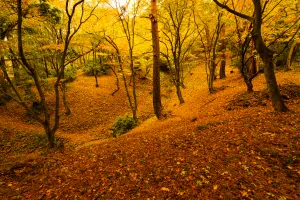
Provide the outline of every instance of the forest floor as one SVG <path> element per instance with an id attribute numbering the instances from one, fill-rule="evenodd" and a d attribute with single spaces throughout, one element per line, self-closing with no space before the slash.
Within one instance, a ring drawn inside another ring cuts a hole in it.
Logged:
<path id="1" fill-rule="evenodd" d="M 4 106 L 0 106 L 0 199 L 275 199 L 279 200 L 300 199 L 300 71 L 277 72 L 278 83 L 289 111 L 284 113 L 274 113 L 265 89 L 266 85 L 262 74 L 254 80 L 254 93 L 248 94 L 242 78 L 237 70 L 222 80 L 216 80 L 215 85 L 217 91 L 213 94 L 208 93 L 204 70 L 199 67 L 187 76 L 183 96 L 186 103 L 179 105 L 173 88 L 163 74 L 162 102 L 164 109 L 164 119 L 158 120 L 154 117 L 152 108 L 151 79 L 140 80 L 138 84 L 139 126 L 128 133 L 116 138 L 110 137 L 110 128 L 116 117 L 130 112 L 125 93 L 122 89 L 113 96 L 110 94 L 116 89 L 114 75 L 100 76 L 100 88 L 95 87 L 94 78 L 80 73 L 75 81 L 69 84 L 68 99 L 72 113 L 70 116 L 62 115 L 60 128 L 57 134 L 59 148 L 47 149 L 47 141 L 41 126 L 28 117 L 24 111 L 15 103 L 11 102 Z M 52 96 L 48 95 L 48 101 L 53 102 Z"/>

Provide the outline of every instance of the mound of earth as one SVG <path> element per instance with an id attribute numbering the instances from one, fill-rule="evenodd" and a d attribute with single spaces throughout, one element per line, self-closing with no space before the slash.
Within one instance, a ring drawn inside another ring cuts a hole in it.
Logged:
<path id="1" fill-rule="evenodd" d="M 267 104 L 270 100 L 267 89 L 262 91 L 255 91 L 250 93 L 248 92 L 243 92 L 234 96 L 234 99 L 229 101 L 225 107 L 226 110 L 232 110 L 240 108 L 254 107 L 259 106 L 266 106 Z M 293 83 L 287 83 L 289 84 L 284 84 L 279 86 L 279 89 L 283 99 L 286 101 L 292 100 L 297 97 L 300 97 L 300 86 Z"/>

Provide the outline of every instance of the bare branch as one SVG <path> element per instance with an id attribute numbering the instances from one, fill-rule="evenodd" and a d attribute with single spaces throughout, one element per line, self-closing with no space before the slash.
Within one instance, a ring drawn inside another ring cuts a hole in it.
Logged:
<path id="1" fill-rule="evenodd" d="M 228 6 L 221 3 L 217 0 L 213 0 L 218 6 L 222 8 L 227 10 L 229 12 L 242 18 L 247 20 L 251 22 L 253 22 L 254 18 L 249 16 L 245 14 L 243 14 L 232 9 L 228 7 Z"/>

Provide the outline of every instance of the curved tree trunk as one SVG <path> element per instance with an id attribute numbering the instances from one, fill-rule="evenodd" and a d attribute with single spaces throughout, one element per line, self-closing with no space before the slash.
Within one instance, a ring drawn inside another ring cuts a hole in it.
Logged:
<path id="1" fill-rule="evenodd" d="M 184 101 L 180 87 L 180 85 L 176 85 L 176 92 L 178 99 L 180 103 L 180 104 L 184 103 Z"/>
<path id="2" fill-rule="evenodd" d="M 265 45 L 263 41 L 261 32 L 262 16 L 262 8 L 260 0 L 252 0 L 255 8 L 255 16 L 253 28 L 252 32 L 251 32 L 256 49 L 258 52 L 263 61 L 264 65 L 264 74 L 267 84 L 268 90 L 272 103 L 272 105 L 275 111 L 279 112 L 283 112 L 288 110 L 284 103 L 279 90 L 275 75 L 273 63 L 273 56 L 274 52 Z"/>
<path id="3" fill-rule="evenodd" d="M 243 78 L 245 83 L 246 83 L 247 88 L 247 92 L 251 93 L 252 91 L 253 93 L 253 86 L 251 78 L 250 80 L 249 77 L 244 73 L 242 73 Z"/>

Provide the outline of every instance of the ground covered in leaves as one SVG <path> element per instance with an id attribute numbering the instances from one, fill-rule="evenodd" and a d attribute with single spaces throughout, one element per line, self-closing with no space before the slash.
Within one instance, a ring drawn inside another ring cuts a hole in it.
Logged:
<path id="1" fill-rule="evenodd" d="M 16 104 L 11 103 L 4 107 L 0 107 L 0 164 L 0 199 L 7 199 L 279 199 L 300 199 L 300 92 L 300 71 L 277 72 L 278 81 L 289 111 L 285 113 L 274 113 L 267 95 L 263 75 L 254 80 L 255 93 L 249 94 L 244 92 L 246 88 L 241 77 L 237 72 L 228 75 L 226 79 L 216 81 L 216 87 L 225 88 L 209 96 L 205 82 L 205 70 L 197 69 L 186 78 L 186 88 L 182 91 L 186 102 L 179 106 L 173 90 L 166 83 L 163 91 L 164 119 L 158 120 L 152 115 L 151 100 L 151 82 L 139 83 L 138 87 L 140 103 L 139 113 L 140 125 L 130 132 L 115 139 L 109 137 L 109 127 L 116 117 L 130 112 L 124 91 L 119 91 L 114 98 L 110 94 L 114 89 L 114 76 L 107 76 L 100 78 L 100 88 L 93 88 L 93 79 L 82 75 L 71 85 L 68 93 L 72 115 L 62 117 L 62 125 L 58 135 L 57 148 L 49 150 L 39 125 L 29 120 L 23 115 L 17 115 L 20 111 Z"/>

